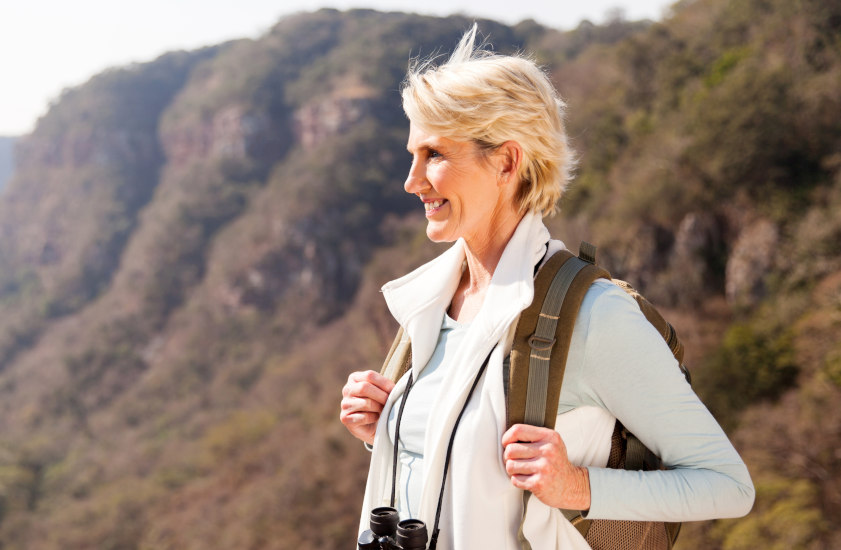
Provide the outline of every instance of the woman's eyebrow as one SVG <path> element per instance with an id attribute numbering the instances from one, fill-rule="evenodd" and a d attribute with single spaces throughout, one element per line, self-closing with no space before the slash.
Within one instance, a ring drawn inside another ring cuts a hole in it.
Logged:
<path id="1" fill-rule="evenodd" d="M 419 152 L 427 152 L 431 150 L 439 150 L 439 147 L 428 143 L 424 143 L 419 145 L 416 149 Z M 411 147 L 407 146 L 407 150 L 410 154 L 414 154 L 414 150 Z"/>

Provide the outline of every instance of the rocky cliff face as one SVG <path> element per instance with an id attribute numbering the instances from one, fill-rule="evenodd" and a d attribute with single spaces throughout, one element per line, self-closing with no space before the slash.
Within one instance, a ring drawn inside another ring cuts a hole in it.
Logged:
<path id="1" fill-rule="evenodd" d="M 746 226 L 739 234 L 727 262 L 726 271 L 726 295 L 729 302 L 736 307 L 753 307 L 768 294 L 767 280 L 774 266 L 780 240 L 779 229 L 771 220 L 759 219 Z"/>
<path id="2" fill-rule="evenodd" d="M 347 131 L 354 124 L 371 115 L 371 104 L 366 97 L 356 97 L 338 96 L 320 100 L 304 105 L 293 114 L 293 126 L 297 140 L 305 150 L 311 150 L 321 144 L 331 136 Z"/>
<path id="3" fill-rule="evenodd" d="M 167 160 L 176 164 L 183 164 L 191 161 L 215 158 L 245 159 L 264 156 L 263 152 L 272 154 L 274 159 L 279 159 L 292 143 L 293 137 L 282 121 L 273 120 L 266 112 L 246 112 L 246 108 L 240 105 L 230 105 L 220 109 L 209 118 L 199 122 L 169 129 L 161 135 L 161 140 Z"/>

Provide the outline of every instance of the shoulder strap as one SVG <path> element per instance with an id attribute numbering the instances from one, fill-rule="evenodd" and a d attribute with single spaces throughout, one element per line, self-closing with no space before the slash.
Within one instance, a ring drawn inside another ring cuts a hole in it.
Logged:
<path id="1" fill-rule="evenodd" d="M 686 368 L 683 366 L 684 350 L 683 345 L 679 339 L 673 326 L 667 322 L 653 305 L 626 281 L 616 279 L 612 280 L 636 301 L 641 311 L 646 318 L 658 331 L 667 344 L 683 370 Z M 688 370 L 684 373 L 688 378 Z"/>
<path id="2" fill-rule="evenodd" d="M 515 333 L 506 380 L 507 394 L 508 427 L 518 423 L 525 423 L 548 427 L 554 427 L 561 387 L 574 324 L 583 298 L 593 281 L 599 278 L 611 278 L 607 271 L 594 265 L 595 247 L 587 244 L 578 258 L 567 251 L 561 251 L 552 256 L 538 272 L 535 278 L 535 293 L 532 303 L 520 316 Z"/>
<path id="3" fill-rule="evenodd" d="M 402 326 L 400 326 L 390 349 L 380 370 L 380 374 L 395 382 L 400 379 L 403 375 L 412 365 L 411 343 Z"/>

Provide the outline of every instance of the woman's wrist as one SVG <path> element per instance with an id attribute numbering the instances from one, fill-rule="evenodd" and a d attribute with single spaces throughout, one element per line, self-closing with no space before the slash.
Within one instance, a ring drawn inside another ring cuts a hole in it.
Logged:
<path id="1" fill-rule="evenodd" d="M 573 477 L 568 494 L 570 502 L 566 509 L 585 511 L 589 510 L 591 503 L 591 496 L 589 478 L 589 469 L 577 466 L 573 468 Z"/>

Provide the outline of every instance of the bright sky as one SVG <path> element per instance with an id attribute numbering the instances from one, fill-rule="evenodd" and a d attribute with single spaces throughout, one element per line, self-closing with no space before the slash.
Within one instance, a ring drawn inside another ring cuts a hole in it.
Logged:
<path id="1" fill-rule="evenodd" d="M 564 29 L 574 28 L 583 18 L 602 23 L 607 12 L 616 6 L 623 10 L 627 19 L 660 19 L 672 0 L 459 0 L 423 2 L 407 0 L 65 0 L 8 0 L 0 3 L 0 135 L 21 135 L 31 131 L 38 117 L 45 113 L 50 102 L 58 97 L 62 89 L 79 85 L 108 67 L 152 60 L 166 51 L 195 48 L 237 38 L 260 36 L 283 15 L 299 11 L 314 11 L 321 7 L 339 8 L 368 7 L 384 11 L 403 11 L 437 15 L 460 13 L 512 23 L 531 18 L 547 26 Z"/>

